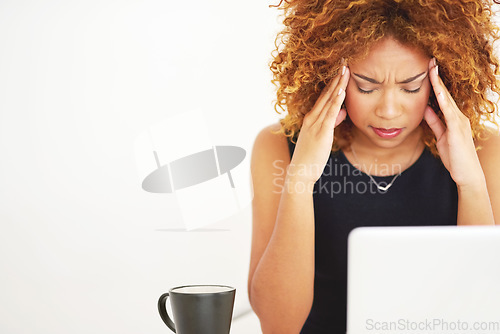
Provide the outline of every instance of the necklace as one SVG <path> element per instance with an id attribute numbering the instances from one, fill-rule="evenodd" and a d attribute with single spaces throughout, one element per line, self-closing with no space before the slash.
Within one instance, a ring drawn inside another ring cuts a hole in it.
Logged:
<path id="1" fill-rule="evenodd" d="M 374 178 L 370 174 L 366 173 L 372 182 L 376 185 L 378 189 L 384 192 L 384 193 L 388 191 L 388 190 L 393 184 L 397 177 L 398 177 L 402 174 L 402 170 L 401 172 L 395 175 L 391 181 L 391 182 L 384 186 L 376 182 Z M 414 151 L 406 165 L 409 166 L 419 146 L 420 141 L 418 141 Z M 356 153 L 352 145 L 350 147 L 352 151 L 356 164 L 360 166 L 359 160 Z"/>

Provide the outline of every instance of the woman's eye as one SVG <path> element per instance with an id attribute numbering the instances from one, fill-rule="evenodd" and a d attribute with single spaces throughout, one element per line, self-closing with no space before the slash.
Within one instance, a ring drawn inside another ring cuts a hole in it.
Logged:
<path id="1" fill-rule="evenodd" d="M 404 92 L 411 93 L 411 94 L 418 93 L 420 91 L 421 87 L 418 88 L 413 90 L 411 90 L 403 89 Z M 375 90 L 365 90 L 358 87 L 358 91 L 361 93 L 365 94 L 369 94 L 373 92 Z"/>
<path id="2" fill-rule="evenodd" d="M 358 91 L 361 93 L 365 94 L 369 94 L 373 92 L 373 90 L 364 90 L 358 87 Z"/>
<path id="3" fill-rule="evenodd" d="M 402 90 L 408 93 L 418 93 L 420 91 L 421 87 L 418 88 L 413 90 L 410 90 L 404 89 Z"/>

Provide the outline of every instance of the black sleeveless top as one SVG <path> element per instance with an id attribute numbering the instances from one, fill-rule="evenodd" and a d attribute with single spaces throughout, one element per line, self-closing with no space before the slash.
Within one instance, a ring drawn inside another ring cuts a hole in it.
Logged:
<path id="1" fill-rule="evenodd" d="M 432 155 L 426 148 L 417 161 L 396 178 L 392 186 L 385 192 L 378 189 L 366 174 L 354 167 L 340 150 L 331 154 L 322 175 L 315 185 L 313 194 L 315 227 L 315 264 L 314 297 L 312 309 L 302 329 L 301 334 L 344 334 L 346 330 L 347 268 L 347 238 L 350 231 L 356 227 L 365 226 L 412 226 L 435 225 L 456 225 L 458 196 L 456 185 L 441 162 Z M 372 176 L 381 186 L 390 183 L 394 176 L 382 177 Z M 290 153 L 292 157 L 295 146 L 288 138 Z"/>

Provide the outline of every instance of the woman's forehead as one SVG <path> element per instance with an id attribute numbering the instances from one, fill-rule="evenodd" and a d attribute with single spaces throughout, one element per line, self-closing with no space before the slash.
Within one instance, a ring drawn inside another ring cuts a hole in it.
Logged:
<path id="1" fill-rule="evenodd" d="M 364 81 L 371 81 L 363 78 L 364 77 L 370 78 L 372 82 L 385 82 L 389 81 L 402 82 L 412 77 L 422 74 L 427 71 L 430 58 L 422 51 L 417 48 L 408 46 L 389 39 L 378 42 L 372 47 L 364 58 L 357 60 L 350 61 L 349 65 L 354 77 Z"/>
<path id="2" fill-rule="evenodd" d="M 389 37 L 385 37 L 368 47 L 366 54 L 364 57 L 350 61 L 349 66 L 380 66 L 384 65 L 413 66 L 417 63 L 427 63 L 430 58 L 426 55 L 424 51 L 416 47 L 404 44 Z"/>

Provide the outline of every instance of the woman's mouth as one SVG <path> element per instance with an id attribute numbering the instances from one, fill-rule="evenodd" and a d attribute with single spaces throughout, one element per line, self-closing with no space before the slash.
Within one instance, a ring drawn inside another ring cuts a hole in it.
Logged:
<path id="1" fill-rule="evenodd" d="M 401 128 L 388 128 L 390 129 L 384 128 L 378 128 L 372 127 L 373 131 L 380 137 L 385 139 L 389 139 L 393 138 L 397 136 L 401 133 L 403 129 Z"/>

